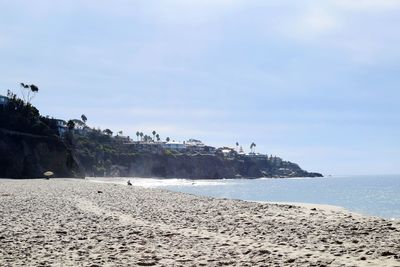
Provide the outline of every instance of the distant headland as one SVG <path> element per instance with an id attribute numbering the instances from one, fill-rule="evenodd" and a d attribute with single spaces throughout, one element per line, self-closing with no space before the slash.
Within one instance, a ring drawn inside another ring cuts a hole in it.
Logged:
<path id="1" fill-rule="evenodd" d="M 154 130 L 149 135 L 137 130 L 135 138 L 123 135 L 122 130 L 115 133 L 109 129 L 102 130 L 89 127 L 87 123 L 88 119 L 84 114 L 78 119 L 66 120 L 42 116 L 37 108 L 32 105 L 31 101 L 39 90 L 37 86 L 20 83 L 24 93 L 22 100 L 9 90 L 7 96 L 0 96 L 0 177 L 9 178 L 35 178 L 42 177 L 47 170 L 53 172 L 55 177 L 83 177 L 87 176 L 108 177 L 149 177 L 203 179 L 236 178 L 259 178 L 263 177 L 278 178 L 303 177 L 323 177 L 320 173 L 304 171 L 296 164 L 271 155 L 256 153 L 254 141 L 250 146 L 250 153 L 245 153 L 243 147 L 238 142 L 233 146 L 214 147 L 192 138 L 182 142 L 176 141 L 167 136 L 163 141 L 159 133 Z"/>

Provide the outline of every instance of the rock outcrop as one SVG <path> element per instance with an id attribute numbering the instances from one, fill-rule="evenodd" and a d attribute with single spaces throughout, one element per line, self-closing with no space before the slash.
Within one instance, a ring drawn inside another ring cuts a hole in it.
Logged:
<path id="1" fill-rule="evenodd" d="M 38 178 L 43 177 L 43 173 L 47 171 L 52 171 L 55 177 L 85 177 L 78 164 L 71 150 L 65 145 L 61 139 L 56 136 L 43 136 L 17 132 L 2 129 L 0 132 L 0 177 L 7 178 Z"/>

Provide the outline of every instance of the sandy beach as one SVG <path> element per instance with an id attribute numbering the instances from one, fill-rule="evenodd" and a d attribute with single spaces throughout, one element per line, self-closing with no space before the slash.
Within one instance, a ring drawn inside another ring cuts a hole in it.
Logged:
<path id="1" fill-rule="evenodd" d="M 147 189 L 122 185 L 95 183 L 83 180 L 52 179 L 48 180 L 0 180 L 0 266 L 223 266 L 400 266 L 400 222 L 352 214 L 344 210 L 311 205 L 299 206 L 288 204 L 256 203 L 234 200 L 208 198 L 156 189 Z"/>

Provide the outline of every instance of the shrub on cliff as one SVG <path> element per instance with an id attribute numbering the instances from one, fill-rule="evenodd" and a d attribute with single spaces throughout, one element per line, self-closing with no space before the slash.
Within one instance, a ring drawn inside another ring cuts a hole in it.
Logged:
<path id="1" fill-rule="evenodd" d="M 9 130 L 14 131 L 22 132 L 31 134 L 48 136 L 57 134 L 56 127 L 52 123 L 50 119 L 41 116 L 38 109 L 29 103 L 25 103 L 22 99 L 19 99 L 16 95 L 9 91 L 8 94 L 9 101 L 0 111 L 0 122 L 1 128 Z"/>

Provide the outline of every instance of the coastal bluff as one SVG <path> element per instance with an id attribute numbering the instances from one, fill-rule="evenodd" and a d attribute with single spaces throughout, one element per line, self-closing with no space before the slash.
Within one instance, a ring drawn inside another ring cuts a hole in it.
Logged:
<path id="1" fill-rule="evenodd" d="M 227 159 L 221 157 L 210 155 L 185 155 L 187 154 L 173 155 L 142 154 L 138 155 L 134 155 L 115 164 L 111 165 L 104 175 L 98 172 L 95 176 L 138 177 L 178 178 L 199 179 L 243 178 L 279 178 L 302 177 L 323 177 L 318 173 L 313 173 L 302 170 L 298 165 L 290 162 L 281 162 L 279 165 L 266 158 L 264 159 L 241 158 Z M 95 170 L 89 169 L 89 173 Z M 91 168 L 91 166 L 86 167 Z"/>
<path id="2" fill-rule="evenodd" d="M 9 178 L 36 178 L 43 177 L 43 173 L 49 170 L 55 173 L 56 177 L 62 177 L 83 178 L 84 174 L 74 158 L 73 153 L 64 143 L 61 139 L 56 136 L 44 136 L 18 132 L 8 130 L 0 129 L 0 177 Z"/>
<path id="3" fill-rule="evenodd" d="M 88 127 L 86 123 L 87 117 L 82 115 L 84 121 L 76 120 L 66 121 L 40 115 L 38 109 L 18 98 L 10 91 L 0 107 L 0 178 L 40 178 L 48 171 L 54 172 L 54 177 L 75 178 L 88 176 L 107 177 L 147 177 L 170 178 L 209 179 L 234 178 L 259 178 L 322 177 L 319 173 L 303 171 L 297 164 L 264 154 L 257 154 L 252 151 L 256 144 L 251 145 L 252 152 L 247 154 L 228 147 L 216 148 L 202 144 L 199 140 L 192 139 L 188 140 L 196 145 L 188 146 L 184 144 L 170 143 L 167 136 L 166 142 L 161 142 L 157 133 L 153 130 L 153 139 L 148 135 L 143 136 L 139 142 L 139 132 L 137 133 L 138 141 L 134 142 L 131 138 L 122 136 L 122 130 L 115 136 L 112 131 L 108 129 L 103 130 Z"/>
<path id="4" fill-rule="evenodd" d="M 236 157 L 228 159 L 218 155 L 180 154 L 162 153 L 158 154 L 146 153 L 126 153 L 122 147 L 114 144 L 114 153 L 107 153 L 99 149 L 105 146 L 96 144 L 91 150 L 83 149 L 78 142 L 69 143 L 55 135 L 46 136 L 20 132 L 0 128 L 0 178 L 38 178 L 43 177 L 43 173 L 50 170 L 54 173 L 54 177 L 81 178 L 86 176 L 109 177 L 147 177 L 170 178 L 207 179 L 238 178 L 260 178 L 323 177 L 318 173 L 308 172 L 300 168 L 297 164 L 286 161 L 277 162 L 267 158 Z"/>

